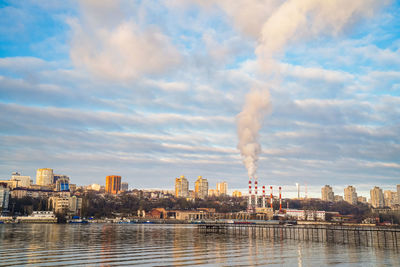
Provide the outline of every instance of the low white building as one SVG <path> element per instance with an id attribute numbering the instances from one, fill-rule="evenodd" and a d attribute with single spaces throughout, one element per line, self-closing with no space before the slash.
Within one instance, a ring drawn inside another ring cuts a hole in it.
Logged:
<path id="1" fill-rule="evenodd" d="M 54 211 L 33 211 L 33 213 L 29 216 L 20 216 L 16 217 L 16 221 L 22 223 L 56 223 L 57 221 L 57 219 L 53 212 Z"/>
<path id="2" fill-rule="evenodd" d="M 324 211 L 303 210 L 292 209 L 288 209 L 287 208 L 286 213 L 287 216 L 297 220 L 302 220 L 313 221 L 317 220 L 321 221 L 325 221 L 326 217 L 326 212 Z"/>

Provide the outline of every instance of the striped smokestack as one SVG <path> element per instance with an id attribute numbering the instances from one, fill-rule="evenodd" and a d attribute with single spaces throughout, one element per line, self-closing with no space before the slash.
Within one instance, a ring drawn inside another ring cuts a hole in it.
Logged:
<path id="1" fill-rule="evenodd" d="M 270 191 L 271 189 L 270 194 L 270 204 L 272 210 L 273 208 L 273 188 L 274 187 L 270 186 Z"/>
<path id="2" fill-rule="evenodd" d="M 265 208 L 265 187 L 263 184 L 262 188 L 263 192 L 262 190 L 263 195 L 262 198 L 263 196 L 262 201 L 262 207 Z"/>

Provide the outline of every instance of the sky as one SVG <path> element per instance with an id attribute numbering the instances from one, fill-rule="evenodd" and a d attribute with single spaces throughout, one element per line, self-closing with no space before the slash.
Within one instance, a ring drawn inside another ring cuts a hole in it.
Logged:
<path id="1" fill-rule="evenodd" d="M 173 188 L 175 177 L 186 175 L 191 189 L 198 175 L 208 179 L 210 189 L 219 181 L 226 181 L 230 189 L 241 189 L 246 192 L 248 181 L 248 171 L 243 163 L 249 150 L 243 149 L 242 115 L 249 111 L 252 147 L 250 159 L 261 185 L 283 186 L 284 195 L 295 194 L 295 182 L 307 187 L 308 195 L 319 197 L 322 185 L 331 184 L 335 192 L 342 195 L 345 186 L 352 185 L 365 197 L 373 186 L 394 190 L 400 179 L 400 2 L 375 0 L 331 1 L 303 0 L 236 0 L 94 1 L 9 0 L 0 2 L 0 178 L 8 179 L 15 170 L 34 179 L 38 168 L 52 168 L 56 174 L 67 174 L 73 183 L 80 185 L 96 183 L 103 184 L 107 175 L 119 175 L 134 188 Z"/>

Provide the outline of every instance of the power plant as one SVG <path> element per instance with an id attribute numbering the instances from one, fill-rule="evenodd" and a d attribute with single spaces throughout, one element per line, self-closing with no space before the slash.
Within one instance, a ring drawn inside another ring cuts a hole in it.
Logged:
<path id="1" fill-rule="evenodd" d="M 260 213 L 258 212 L 264 213 L 267 211 L 273 211 L 273 203 L 274 199 L 273 192 L 273 188 L 274 187 L 270 186 L 270 195 L 269 202 L 270 206 L 271 207 L 267 208 L 266 201 L 266 196 L 265 185 L 262 186 L 262 193 L 261 208 L 259 205 L 258 186 L 258 182 L 257 178 L 253 177 L 254 183 L 254 192 L 253 194 L 252 184 L 252 180 L 250 176 L 249 180 L 249 184 L 248 205 L 247 212 L 250 213 Z M 281 213 L 282 209 L 282 188 L 283 187 L 279 186 L 279 210 Z"/>

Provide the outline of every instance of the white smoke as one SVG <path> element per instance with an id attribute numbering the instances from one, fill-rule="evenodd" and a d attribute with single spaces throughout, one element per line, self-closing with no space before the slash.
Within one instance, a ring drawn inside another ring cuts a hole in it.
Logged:
<path id="1" fill-rule="evenodd" d="M 280 56 L 282 56 L 287 45 L 301 41 L 315 38 L 319 36 L 336 36 L 342 34 L 347 29 L 360 20 L 366 18 L 370 17 L 382 6 L 390 2 L 390 0 L 287 0 L 280 5 L 275 1 L 271 6 L 265 20 L 262 25 L 256 25 L 259 32 L 258 44 L 255 51 L 260 65 L 270 79 L 279 77 L 279 64 L 276 64 Z M 262 126 L 262 122 L 270 107 L 269 94 L 267 89 L 250 91 L 246 98 L 245 104 L 242 111 L 238 116 L 237 121 L 237 125 L 239 141 L 238 147 L 241 153 L 245 165 L 248 171 L 249 177 L 256 177 L 257 163 L 261 150 L 261 146 L 259 142 L 259 132 Z M 248 20 L 243 19 L 243 14 L 239 17 L 232 17 L 236 25 Z M 222 8 L 226 8 L 227 14 L 234 14 L 230 8 L 218 2 Z M 251 20 L 253 15 L 250 13 L 244 13 L 249 17 L 246 19 Z M 247 7 L 247 10 L 260 10 Z"/>
<path id="2" fill-rule="evenodd" d="M 259 43 L 256 49 L 256 54 L 261 64 L 268 71 L 272 70 L 276 59 L 284 52 L 287 45 L 320 37 L 331 36 L 335 37 L 344 33 L 355 24 L 361 20 L 367 18 L 372 17 L 377 10 L 382 6 L 390 2 L 389 0 L 323 0 L 289 0 L 280 5 L 264 23 L 261 30 L 259 38 Z"/>
<path id="3" fill-rule="evenodd" d="M 243 110 L 237 117 L 237 128 L 239 140 L 238 148 L 240 151 L 243 158 L 243 161 L 248 171 L 249 177 L 256 177 L 256 173 L 258 157 L 261 152 L 261 146 L 259 143 L 259 132 L 262 126 L 263 120 L 269 109 L 270 103 L 270 96 L 268 90 L 254 89 L 249 93 L 247 94 L 245 104 Z"/>

